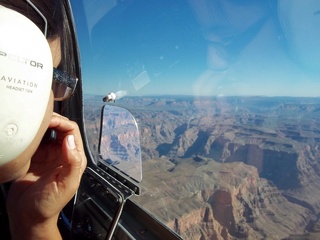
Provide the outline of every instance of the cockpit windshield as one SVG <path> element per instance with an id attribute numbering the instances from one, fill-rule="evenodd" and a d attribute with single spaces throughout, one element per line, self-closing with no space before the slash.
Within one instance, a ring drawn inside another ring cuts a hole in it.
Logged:
<path id="1" fill-rule="evenodd" d="M 320 1 L 314 0 L 187 0 L 94 0 L 71 1 L 74 14 L 80 49 L 84 98 L 84 113 L 87 141 L 95 162 L 100 163 L 99 140 L 102 107 L 106 105 L 124 107 L 132 113 L 139 128 L 142 166 L 141 196 L 134 197 L 134 201 L 184 238 L 189 239 L 255 239 L 267 238 L 277 239 L 312 236 L 319 236 L 320 192 L 320 34 Z"/>

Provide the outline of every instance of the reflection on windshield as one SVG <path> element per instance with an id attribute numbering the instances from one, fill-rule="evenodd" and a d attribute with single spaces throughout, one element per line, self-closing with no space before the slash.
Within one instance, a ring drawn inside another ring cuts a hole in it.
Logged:
<path id="1" fill-rule="evenodd" d="M 320 2 L 315 0 L 303 1 L 294 0 L 246 1 L 222 0 L 163 0 L 109 1 L 109 3 L 85 9 L 87 17 L 100 9 L 98 15 L 88 23 L 88 29 L 79 26 L 80 44 L 82 54 L 85 101 L 85 113 L 87 133 L 92 152 L 97 155 L 97 139 L 102 99 L 108 92 L 126 92 L 115 104 L 129 108 L 137 120 L 140 130 L 143 164 L 142 196 L 134 200 L 187 239 L 209 239 L 224 238 L 247 239 L 304 237 L 308 236 L 319 237 L 320 187 L 319 143 L 320 139 L 320 101 L 319 97 L 320 57 Z M 83 12 L 75 6 L 75 10 L 83 22 Z"/>

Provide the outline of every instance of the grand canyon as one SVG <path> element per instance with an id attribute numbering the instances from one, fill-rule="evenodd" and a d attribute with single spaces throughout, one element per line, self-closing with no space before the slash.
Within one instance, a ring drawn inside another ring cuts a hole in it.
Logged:
<path id="1" fill-rule="evenodd" d="M 129 109 L 134 116 L 139 125 L 142 160 L 143 178 L 141 183 L 142 195 L 134 197 L 134 201 L 186 239 L 320 239 L 320 166 L 319 162 L 320 150 L 320 98 L 270 97 L 231 97 L 147 96 L 143 97 L 125 97 L 117 101 L 116 105 Z M 84 110 L 87 139 L 91 150 L 97 161 L 100 161 L 98 152 L 101 112 L 103 96 L 85 96 L 85 106 Z"/>

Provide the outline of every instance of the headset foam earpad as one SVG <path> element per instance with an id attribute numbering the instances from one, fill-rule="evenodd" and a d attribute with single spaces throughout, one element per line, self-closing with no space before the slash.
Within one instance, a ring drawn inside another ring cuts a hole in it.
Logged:
<path id="1" fill-rule="evenodd" d="M 9 162 L 21 154 L 30 144 L 38 131 L 43 119 L 47 106 L 50 94 L 52 82 L 52 71 L 53 71 L 51 51 L 47 41 L 40 29 L 30 20 L 21 14 L 10 9 L 0 6 L 0 31 L 1 35 L 0 44 L 0 166 Z"/>

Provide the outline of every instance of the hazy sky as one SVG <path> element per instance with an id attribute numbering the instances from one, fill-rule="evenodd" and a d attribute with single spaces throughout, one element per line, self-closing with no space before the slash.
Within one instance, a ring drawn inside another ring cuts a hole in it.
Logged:
<path id="1" fill-rule="evenodd" d="M 320 95 L 320 35 L 320 1 L 314 0 L 307 1 L 291 0 L 274 1 L 272 6 L 265 0 L 246 1 L 222 0 L 137 0 L 111 1 L 92 0 L 86 2 L 82 7 L 79 1 L 73 6 L 79 38 L 82 64 L 84 93 L 103 94 L 120 91 L 129 95 L 178 94 L 189 95 L 222 95 L 313 96 Z"/>

